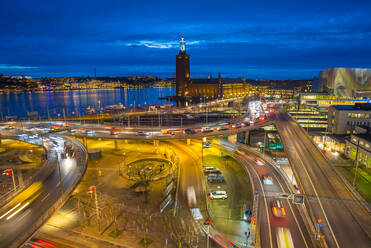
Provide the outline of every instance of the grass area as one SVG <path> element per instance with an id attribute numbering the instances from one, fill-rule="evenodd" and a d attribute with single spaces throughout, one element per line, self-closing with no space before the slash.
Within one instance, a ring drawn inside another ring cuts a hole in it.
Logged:
<path id="1" fill-rule="evenodd" d="M 141 239 L 139 243 L 144 247 L 146 247 L 150 245 L 153 241 L 151 239 L 147 238 L 142 238 L 144 239 Z"/>
<path id="2" fill-rule="evenodd" d="M 114 230 L 109 233 L 109 236 L 114 237 L 112 238 L 117 238 L 121 233 L 122 232 L 117 229 Z"/>
<path id="3" fill-rule="evenodd" d="M 371 169 L 359 168 L 358 167 L 358 172 L 356 184 L 357 190 L 365 199 L 366 201 L 371 202 Z M 354 177 L 355 169 L 354 167 L 337 167 L 337 168 L 348 181 L 352 184 L 353 182 Z"/>

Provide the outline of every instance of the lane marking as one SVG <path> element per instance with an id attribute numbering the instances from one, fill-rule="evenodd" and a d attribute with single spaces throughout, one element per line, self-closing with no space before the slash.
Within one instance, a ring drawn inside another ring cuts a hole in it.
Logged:
<path id="1" fill-rule="evenodd" d="M 26 207 L 31 203 L 29 202 L 28 202 L 25 204 L 20 208 L 8 217 L 7 216 L 7 220 L 11 219 L 11 218 Z"/>
<path id="2" fill-rule="evenodd" d="M 50 194 L 51 193 L 47 193 L 47 194 L 41 201 L 43 202 Z"/>
<path id="3" fill-rule="evenodd" d="M 258 179 L 261 190 L 262 190 L 266 213 L 268 225 L 269 236 L 270 242 L 270 247 L 273 247 L 272 235 L 270 221 L 269 217 L 270 217 L 268 210 L 267 200 L 266 199 L 264 189 L 261 182 L 259 175 L 257 173 L 254 168 L 252 169 Z M 248 167 L 248 163 L 244 157 L 242 156 L 247 164 Z"/>
<path id="4" fill-rule="evenodd" d="M 301 157 L 297 154 L 297 150 L 293 150 L 295 151 L 295 157 L 297 157 L 297 160 L 301 162 L 302 167 L 304 170 L 306 174 L 313 189 L 318 201 L 319 201 L 320 209 L 321 207 L 322 213 L 323 213 L 329 228 L 332 236 L 335 242 L 336 246 L 340 248 L 340 247 L 336 238 L 333 231 L 331 224 L 328 219 L 322 204 L 319 197 L 318 193 L 315 187 L 303 162 L 301 159 Z M 295 131 L 288 128 L 286 129 L 290 132 L 294 132 Z M 291 144 L 293 148 L 294 147 L 298 147 L 296 146 Z M 296 143 L 299 145 L 300 147 L 300 143 Z M 301 146 L 302 148 L 304 147 L 302 146 Z M 297 134 L 296 131 L 295 133 Z M 286 138 L 285 140 L 287 141 Z M 305 146 L 304 149 L 306 148 Z M 281 126 L 280 128 L 282 128 Z M 287 142 L 286 143 L 287 145 Z"/>
<path id="5" fill-rule="evenodd" d="M 302 237 L 306 247 L 309 248 L 303 233 L 301 228 L 299 224 L 295 214 L 294 215 L 293 209 L 291 205 L 290 200 L 287 200 L 290 210 L 299 229 L 300 233 Z M 274 174 L 273 172 L 273 175 L 283 191 L 284 191 L 282 184 L 280 183 L 278 179 Z M 304 220 L 303 221 L 304 223 Z"/>
<path id="6" fill-rule="evenodd" d="M 18 204 L 4 214 L 0 217 L 0 219 L 1 219 L 7 215 L 20 205 L 22 203 L 18 203 Z"/>

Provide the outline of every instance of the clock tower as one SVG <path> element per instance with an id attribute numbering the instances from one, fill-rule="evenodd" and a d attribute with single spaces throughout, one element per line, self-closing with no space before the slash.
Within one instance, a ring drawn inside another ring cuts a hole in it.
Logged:
<path id="1" fill-rule="evenodd" d="M 176 55 L 176 96 L 181 97 L 185 97 L 189 95 L 190 75 L 189 55 L 187 54 L 186 53 L 186 45 L 185 47 L 186 42 L 184 40 L 183 35 L 179 44 L 179 54 Z"/>

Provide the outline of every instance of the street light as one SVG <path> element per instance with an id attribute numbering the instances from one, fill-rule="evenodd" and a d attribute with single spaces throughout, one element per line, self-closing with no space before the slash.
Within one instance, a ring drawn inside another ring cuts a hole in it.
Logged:
<path id="1" fill-rule="evenodd" d="M 207 140 L 206 137 L 203 137 L 202 148 L 202 167 L 203 165 L 203 154 L 204 152 L 203 153 L 204 148 L 204 144 L 206 141 Z"/>
<path id="2" fill-rule="evenodd" d="M 95 198 L 96 212 L 97 216 L 98 228 L 99 235 L 101 235 L 100 222 L 100 217 L 98 204 L 98 200 L 97 196 L 96 187 L 95 185 L 89 187 L 88 192 L 90 194 L 94 194 Z"/>
<path id="3" fill-rule="evenodd" d="M 6 169 L 5 171 L 4 169 L 3 175 L 7 175 L 7 176 L 11 175 L 12 177 L 13 184 L 14 190 L 15 192 L 16 188 L 16 185 L 14 176 L 14 172 L 13 169 Z"/>

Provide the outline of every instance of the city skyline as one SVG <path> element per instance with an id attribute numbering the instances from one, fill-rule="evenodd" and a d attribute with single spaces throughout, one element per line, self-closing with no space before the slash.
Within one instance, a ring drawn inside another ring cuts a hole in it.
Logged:
<path id="1" fill-rule="evenodd" d="M 120 76 L 147 75 L 163 77 L 172 77 L 175 72 L 174 56 L 178 50 L 178 40 L 183 33 L 187 44 L 188 52 L 192 58 L 191 76 L 196 77 L 206 77 L 211 74 L 216 77 L 219 72 L 226 77 L 240 77 L 266 79 L 297 79 L 312 78 L 324 69 L 335 67 L 345 67 L 370 68 L 371 64 L 368 60 L 371 54 L 371 24 L 366 10 L 371 6 L 370 2 L 348 3 L 344 1 L 314 1 L 311 5 L 294 3 L 294 1 L 261 3 L 236 1 L 228 4 L 218 1 L 212 3 L 202 2 L 175 3 L 167 1 L 159 3 L 148 2 L 144 5 L 136 3 L 115 1 L 108 3 L 90 2 L 68 2 L 62 5 L 45 2 L 39 5 L 28 3 L 3 3 L 4 13 L 0 19 L 2 45 L 0 47 L 0 73 L 6 75 L 28 75 L 34 77 L 73 76 L 92 76 L 96 67 L 98 76 Z"/>

